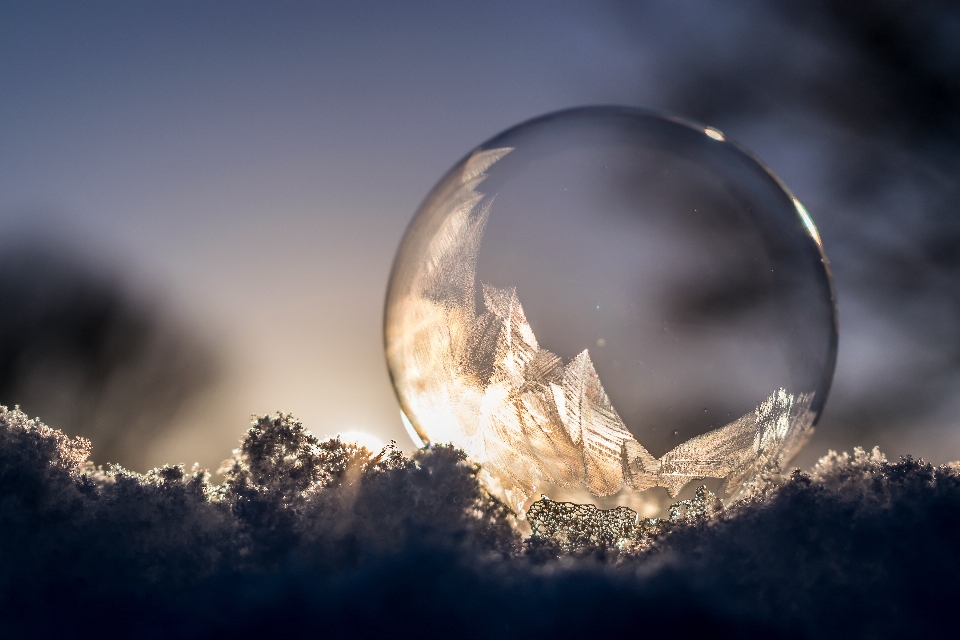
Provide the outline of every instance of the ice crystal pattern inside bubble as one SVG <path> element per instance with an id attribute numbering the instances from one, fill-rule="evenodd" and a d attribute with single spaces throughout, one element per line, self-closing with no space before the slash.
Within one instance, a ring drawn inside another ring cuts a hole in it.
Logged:
<path id="1" fill-rule="evenodd" d="M 832 371 L 836 336 L 829 276 L 810 217 L 765 168 L 714 130 L 636 109 L 588 109 L 543 119 L 505 133 L 466 157 L 429 195 L 401 244 L 388 293 L 385 328 L 388 364 L 405 415 L 425 442 L 455 444 L 483 467 L 482 477 L 493 491 L 518 511 L 546 487 L 570 489 L 595 498 L 662 487 L 673 497 L 691 480 L 716 477 L 730 496 L 761 469 L 779 467 L 804 444 L 819 413 Z M 523 301 L 534 300 L 539 320 L 528 319 Z M 612 217 L 624 220 L 605 236 Z M 629 409 L 628 421 L 618 413 L 620 403 Z M 694 264 L 690 268 L 670 266 L 685 259 Z M 724 152 L 743 164 L 739 168 L 723 157 Z M 619 397 L 606 391 L 607 376 Z M 541 344 L 541 327 L 552 342 Z"/>

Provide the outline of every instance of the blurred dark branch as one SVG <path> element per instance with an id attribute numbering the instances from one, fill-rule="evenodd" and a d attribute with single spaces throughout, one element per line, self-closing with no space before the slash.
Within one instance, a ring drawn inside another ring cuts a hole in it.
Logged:
<path id="1" fill-rule="evenodd" d="M 797 149 L 807 164 L 774 166 L 790 185 L 798 175 L 808 181 L 800 199 L 817 201 L 813 210 L 836 274 L 842 329 L 837 386 L 825 417 L 872 429 L 891 428 L 936 412 L 960 392 L 960 170 L 960 3 L 943 1 L 790 0 L 776 3 L 745 0 L 721 5 L 705 2 L 679 10 L 658 5 L 619 5 L 618 22 L 631 32 L 639 48 L 654 42 L 662 105 L 718 127 L 754 147 Z M 845 368 L 886 372 L 871 385 L 845 376 Z M 864 345 L 863 339 L 874 341 L 868 349 L 853 351 L 849 344 Z M 878 323 L 887 327 L 887 334 L 869 334 Z"/>
<path id="2" fill-rule="evenodd" d="M 17 404 L 55 424 L 69 434 L 86 436 L 97 443 L 93 455 L 97 463 L 118 462 L 135 469 L 144 466 L 147 445 L 171 426 L 173 418 L 184 403 L 202 391 L 214 380 L 216 369 L 212 351 L 162 313 L 157 304 L 136 299 L 125 290 L 119 279 L 92 267 L 86 260 L 49 247 L 8 247 L 0 256 L 0 296 L 6 309 L 0 316 L 0 402 L 10 406 Z"/>

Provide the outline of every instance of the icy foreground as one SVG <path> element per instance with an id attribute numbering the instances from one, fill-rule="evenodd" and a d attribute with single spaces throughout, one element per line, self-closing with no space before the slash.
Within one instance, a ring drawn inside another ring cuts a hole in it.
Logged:
<path id="1" fill-rule="evenodd" d="M 909 459 L 888 464 L 878 452 L 826 456 L 810 474 L 797 473 L 777 483 L 772 478 L 749 500 L 720 511 L 705 494 L 678 509 L 675 519 L 661 523 L 646 545 L 622 552 L 601 539 L 564 545 L 549 536 L 522 541 L 512 526 L 510 512 L 482 489 L 476 471 L 459 452 L 442 446 L 407 459 L 391 448 L 376 454 L 336 441 L 319 442 L 287 415 L 258 418 L 225 468 L 225 483 L 213 486 L 202 471 L 169 466 L 140 475 L 117 468 L 99 469 L 88 463 L 89 442 L 69 438 L 15 411 L 0 411 L 0 625 L 5 637 L 95 634 L 108 629 L 110 637 L 275 637 L 292 632 L 307 637 L 489 637 L 506 633 L 552 637 L 596 637 L 600 634 L 712 634 L 716 637 L 911 637 L 955 631 L 954 605 L 960 591 L 960 478 L 955 467 L 935 467 Z M 622 512 L 626 529 L 641 522 Z"/>

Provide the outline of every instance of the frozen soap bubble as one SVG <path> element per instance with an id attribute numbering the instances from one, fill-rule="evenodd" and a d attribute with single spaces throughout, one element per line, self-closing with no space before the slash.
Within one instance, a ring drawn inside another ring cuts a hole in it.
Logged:
<path id="1" fill-rule="evenodd" d="M 390 279 L 384 317 L 387 362 L 404 415 L 424 443 L 453 443 L 483 468 L 482 477 L 494 493 L 520 512 L 540 495 L 607 506 L 624 504 L 646 513 L 656 511 L 693 481 L 712 478 L 720 495 L 735 496 L 758 471 L 782 467 L 806 441 L 824 405 L 835 363 L 837 328 L 831 277 L 818 235 L 807 212 L 770 170 L 719 131 L 675 116 L 636 108 L 592 107 L 552 113 L 511 128 L 472 151 L 449 171 L 425 199 L 401 242 Z"/>

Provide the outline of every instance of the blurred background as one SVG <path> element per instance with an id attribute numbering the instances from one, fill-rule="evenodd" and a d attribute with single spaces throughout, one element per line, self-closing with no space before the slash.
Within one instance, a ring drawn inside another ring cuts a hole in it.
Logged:
<path id="1" fill-rule="evenodd" d="M 960 459 L 960 5 L 949 1 L 837 0 L 731 1 L 400 3 L 357 1 L 337 3 L 3 2 L 0 13 L 0 399 L 68 432 L 93 438 L 93 459 L 142 470 L 163 462 L 197 462 L 215 469 L 235 445 L 253 412 L 289 411 L 319 436 L 359 430 L 410 449 L 384 365 L 381 331 L 383 295 L 394 251 L 419 201 L 450 166 L 472 147 L 512 124 L 554 109 L 590 103 L 627 103 L 671 109 L 718 128 L 758 154 L 794 192 L 816 219 L 835 274 L 842 334 L 835 383 L 816 435 L 796 463 L 807 466 L 829 449 L 879 445 L 890 457 L 909 453 L 937 463 Z"/>

